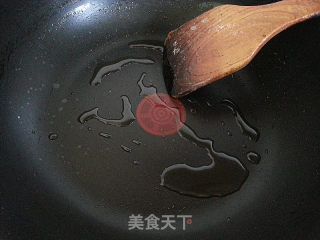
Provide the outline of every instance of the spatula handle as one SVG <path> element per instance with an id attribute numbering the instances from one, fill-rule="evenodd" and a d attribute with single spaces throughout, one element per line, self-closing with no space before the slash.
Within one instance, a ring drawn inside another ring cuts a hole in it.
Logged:
<path id="1" fill-rule="evenodd" d="M 270 4 L 259 6 L 256 7 L 261 9 L 260 14 L 266 16 L 272 15 L 272 18 L 281 20 L 288 23 L 288 24 L 292 23 L 293 24 L 305 20 L 309 18 L 320 14 L 320 0 L 285 0 Z"/>

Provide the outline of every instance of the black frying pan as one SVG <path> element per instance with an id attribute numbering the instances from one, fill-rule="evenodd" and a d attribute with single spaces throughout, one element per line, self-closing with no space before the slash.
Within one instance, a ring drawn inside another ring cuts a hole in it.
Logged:
<path id="1" fill-rule="evenodd" d="M 186 123 L 201 139 L 212 139 L 216 153 L 238 161 L 242 171 L 220 168 L 218 185 L 210 175 L 206 178 L 173 172 L 167 179 L 167 186 L 161 186 L 161 173 L 178 163 L 200 168 L 213 163 L 205 149 L 192 144 L 193 139 L 186 140 L 177 134 L 163 137 L 150 134 L 143 130 L 135 119 L 129 126 L 120 127 L 104 124 L 94 118 L 81 124 L 78 118 L 85 112 L 98 107 L 100 115 L 109 120 L 121 118 L 122 98 L 130 101 L 132 113 L 136 116 L 136 108 L 142 100 L 138 83 L 142 73 L 146 74 L 143 83 L 146 87 L 153 85 L 159 93 L 167 93 L 164 82 L 161 49 L 129 47 L 130 43 L 160 46 L 169 31 L 207 10 L 222 3 L 249 5 L 269 3 L 273 1 L 130 1 L 76 1 L 39 1 L 2 1 L 0 5 L 0 26 L 1 30 L 0 49 L 1 102 L 0 187 L 0 239 L 239 239 L 318 239 L 320 232 L 319 123 L 320 29 L 319 18 L 312 19 L 280 34 L 265 47 L 247 68 L 181 99 L 186 111 Z M 151 214 L 163 219 L 163 215 L 175 215 L 177 230 L 129 230 L 129 216 L 139 214 L 145 218 Z M 128 58 L 151 59 L 155 64 L 132 64 L 103 78 L 100 86 L 91 86 L 90 82 L 103 66 L 115 63 Z M 231 101 L 247 125 L 259 133 L 258 141 L 252 141 L 241 130 L 232 109 L 221 102 Z M 178 215 L 192 215 L 192 224 L 187 224 L 184 231 Z M 249 152 L 258 153 L 260 157 L 247 158 Z"/>

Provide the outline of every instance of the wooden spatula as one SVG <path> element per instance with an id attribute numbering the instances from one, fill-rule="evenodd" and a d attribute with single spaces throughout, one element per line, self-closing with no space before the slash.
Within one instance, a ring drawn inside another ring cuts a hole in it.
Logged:
<path id="1" fill-rule="evenodd" d="M 295 24 L 303 21 L 309 18 L 320 14 L 320 0 L 285 0 L 272 4 L 257 6 L 247 6 L 225 5 L 220 6 L 208 11 L 194 19 L 186 23 L 177 29 L 169 33 L 165 43 L 167 59 L 172 70 L 173 74 L 172 96 L 177 97 L 183 96 L 193 91 L 239 70 L 247 65 L 270 39 L 282 31 Z"/>

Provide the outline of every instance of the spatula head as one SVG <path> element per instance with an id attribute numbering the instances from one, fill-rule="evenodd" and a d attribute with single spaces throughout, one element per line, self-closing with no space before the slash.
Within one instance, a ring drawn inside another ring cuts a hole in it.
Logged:
<path id="1" fill-rule="evenodd" d="M 234 72 L 240 68 L 239 64 L 234 64 L 234 60 L 229 58 L 231 56 L 238 57 L 234 55 L 234 48 L 240 46 L 237 44 L 235 27 L 233 23 L 221 23 L 221 14 L 227 14 L 228 8 L 236 6 L 225 5 L 209 11 L 186 23 L 179 28 L 169 33 L 165 43 L 167 63 L 171 66 L 165 69 L 171 69 L 172 74 L 172 84 L 171 95 L 175 97 L 180 97 L 185 95 Z M 226 40 L 227 35 L 230 39 Z"/>
<path id="2" fill-rule="evenodd" d="M 255 56 L 264 45 L 275 35 L 289 27 L 297 23 L 305 20 L 320 13 L 320 1 L 316 0 L 285 0 L 276 3 L 258 6 L 247 6 L 223 5 L 208 11 L 194 19 L 186 23 L 174 31 L 170 32 L 165 42 L 166 53 L 168 62 L 173 72 L 173 78 L 171 95 L 175 97 L 180 97 L 237 71 L 246 66 Z"/>

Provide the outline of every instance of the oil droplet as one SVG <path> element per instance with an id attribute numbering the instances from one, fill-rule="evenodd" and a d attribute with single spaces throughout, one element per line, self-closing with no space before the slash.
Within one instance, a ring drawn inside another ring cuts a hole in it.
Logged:
<path id="1" fill-rule="evenodd" d="M 107 139 L 111 138 L 111 135 L 106 133 L 100 132 L 99 135 L 104 138 L 108 138 Z"/>
<path id="2" fill-rule="evenodd" d="M 225 126 L 225 122 L 223 121 L 221 121 L 221 125 L 224 126 Z"/>
<path id="3" fill-rule="evenodd" d="M 142 73 L 140 78 L 137 83 L 140 89 L 139 95 L 143 97 L 144 97 L 156 94 L 157 93 L 157 89 L 153 86 L 152 85 L 150 86 L 146 86 L 143 82 L 144 79 L 146 75 L 146 73 Z"/>
<path id="4" fill-rule="evenodd" d="M 193 104 L 197 103 L 197 101 L 191 98 L 188 98 L 187 101 Z"/>
<path id="5" fill-rule="evenodd" d="M 232 132 L 229 130 L 227 130 L 227 134 L 228 136 L 232 136 Z"/>
<path id="6" fill-rule="evenodd" d="M 247 152 L 247 157 L 248 161 L 254 164 L 258 164 L 260 162 L 261 158 L 261 156 L 257 153 L 253 152 L 249 152 L 248 154 Z"/>
<path id="7" fill-rule="evenodd" d="M 190 111 L 193 115 L 194 114 L 196 113 L 196 109 L 192 108 L 191 107 Z"/>
<path id="8" fill-rule="evenodd" d="M 50 133 L 48 136 L 49 139 L 52 140 L 56 140 L 58 138 L 58 134 L 54 133 Z"/>
<path id="9" fill-rule="evenodd" d="M 89 130 L 87 131 L 92 131 L 92 128 L 90 127 L 86 128 Z"/>
<path id="10" fill-rule="evenodd" d="M 161 185 L 166 187 L 181 194 L 199 197 L 224 196 L 240 189 L 240 188 L 248 176 L 248 172 L 244 165 L 236 158 L 225 153 L 214 151 L 213 142 L 211 139 L 204 139 L 199 137 L 191 128 L 186 125 L 184 125 L 179 132 L 180 137 L 189 141 L 195 145 L 208 151 L 208 155 L 212 161 L 210 165 L 199 167 L 192 167 L 185 164 L 177 164 L 169 167 L 164 170 L 161 176 Z"/>
<path id="11" fill-rule="evenodd" d="M 124 151 L 129 153 L 132 152 L 132 149 L 123 145 L 121 145 L 121 147 Z"/>
<path id="12" fill-rule="evenodd" d="M 98 113 L 99 108 L 95 108 L 91 110 L 84 112 L 79 118 L 79 122 L 82 124 L 92 119 L 95 119 L 105 124 L 114 126 L 118 127 L 122 127 L 129 126 L 134 120 L 135 122 L 135 117 L 132 111 L 132 107 L 128 97 L 126 96 L 122 96 L 123 108 L 121 115 L 122 113 L 122 118 L 120 119 L 106 119 L 99 116 Z"/>
<path id="13" fill-rule="evenodd" d="M 146 64 L 146 65 L 155 63 L 153 60 L 145 58 L 141 59 L 135 58 L 129 58 L 124 60 L 123 60 L 113 64 L 103 67 L 100 69 L 92 80 L 90 84 L 93 86 L 96 86 L 100 84 L 104 76 L 121 70 L 121 68 L 130 64 Z"/>
<path id="14" fill-rule="evenodd" d="M 163 46 L 159 44 L 160 45 L 152 44 L 151 42 L 149 43 L 146 41 L 143 41 L 139 42 L 135 42 L 129 43 L 129 47 L 132 48 L 144 48 L 148 49 L 155 50 L 162 52 L 164 52 L 164 48 Z"/>
<path id="15" fill-rule="evenodd" d="M 256 130 L 252 127 L 249 124 L 242 116 L 237 106 L 232 101 L 228 99 L 224 99 L 221 104 L 229 108 L 232 112 L 234 116 L 238 126 L 239 126 L 243 134 L 249 137 L 250 140 L 257 141 L 259 137 L 259 134 L 257 130 Z"/>
<path id="16" fill-rule="evenodd" d="M 135 165 L 138 165 L 139 163 L 139 162 L 135 160 L 136 161 L 133 161 L 134 166 Z"/>
<path id="17" fill-rule="evenodd" d="M 133 143 L 137 145 L 141 145 L 141 142 L 137 140 L 132 140 Z"/>

